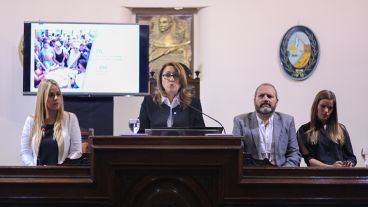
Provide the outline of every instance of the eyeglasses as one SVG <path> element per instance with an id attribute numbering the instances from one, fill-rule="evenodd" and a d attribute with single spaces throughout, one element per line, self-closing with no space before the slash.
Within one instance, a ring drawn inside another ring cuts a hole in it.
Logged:
<path id="1" fill-rule="evenodd" d="M 179 80 L 179 74 L 177 73 L 166 73 L 162 75 L 163 78 L 167 80 L 171 80 L 171 76 L 174 80 Z"/>

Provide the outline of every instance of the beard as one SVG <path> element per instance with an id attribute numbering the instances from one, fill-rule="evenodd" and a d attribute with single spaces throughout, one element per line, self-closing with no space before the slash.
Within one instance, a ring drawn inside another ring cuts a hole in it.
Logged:
<path id="1" fill-rule="evenodd" d="M 275 107 L 270 107 L 272 106 L 266 103 L 261 104 L 260 106 L 256 106 L 256 111 L 261 114 L 266 115 L 272 114 L 275 110 Z"/>

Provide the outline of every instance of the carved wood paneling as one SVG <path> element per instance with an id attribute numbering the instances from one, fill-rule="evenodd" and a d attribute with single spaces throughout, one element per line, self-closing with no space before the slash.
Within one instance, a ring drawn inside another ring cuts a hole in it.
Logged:
<path id="1" fill-rule="evenodd" d="M 98 206 L 130 207 L 141 206 L 201 206 L 210 207 L 219 206 L 223 207 L 238 206 L 331 206 L 366 206 L 368 202 L 368 170 L 364 168 L 247 168 L 242 166 L 243 159 L 242 148 L 239 137 L 146 137 L 133 136 L 131 137 L 93 137 L 91 144 L 91 167 L 48 166 L 36 167 L 0 167 L 0 206 L 87 206 L 91 207 Z"/>

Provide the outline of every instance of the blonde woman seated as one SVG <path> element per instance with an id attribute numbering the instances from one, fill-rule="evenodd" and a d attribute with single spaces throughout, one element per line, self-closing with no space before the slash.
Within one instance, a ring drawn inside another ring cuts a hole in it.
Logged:
<path id="1" fill-rule="evenodd" d="M 27 117 L 23 130 L 21 140 L 21 158 L 24 164 L 29 166 L 42 165 L 53 165 L 62 164 L 66 158 L 73 159 L 80 158 L 82 154 L 81 141 L 81 134 L 79 124 L 76 115 L 72 113 L 64 111 L 63 98 L 59 87 L 56 81 L 49 79 L 41 80 L 38 90 L 36 104 L 35 115 Z"/>
<path id="2" fill-rule="evenodd" d="M 335 94 L 331 91 L 325 90 L 321 90 L 316 96 L 312 106 L 311 115 L 311 121 L 308 123 L 301 126 L 298 131 L 298 141 L 300 146 L 300 150 L 308 166 L 335 167 L 351 167 L 355 166 L 357 162 L 352 147 L 348 133 L 344 125 L 338 122 L 337 107 Z"/>

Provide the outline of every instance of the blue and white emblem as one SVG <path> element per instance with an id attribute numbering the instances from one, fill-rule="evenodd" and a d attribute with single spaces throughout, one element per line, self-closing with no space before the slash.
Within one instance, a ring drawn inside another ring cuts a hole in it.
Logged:
<path id="1" fill-rule="evenodd" d="M 316 67 L 319 57 L 319 47 L 318 42 L 313 32 L 307 27 L 298 25 L 291 28 L 287 31 L 282 40 L 280 47 L 280 57 L 281 65 L 283 69 L 289 77 L 295 80 L 304 80 L 308 78 L 312 73 Z"/>

